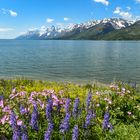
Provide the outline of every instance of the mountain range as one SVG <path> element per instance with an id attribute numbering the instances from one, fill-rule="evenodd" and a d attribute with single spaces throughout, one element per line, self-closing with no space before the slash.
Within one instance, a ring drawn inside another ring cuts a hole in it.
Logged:
<path id="1" fill-rule="evenodd" d="M 66 27 L 54 27 L 56 26 L 46 27 L 44 26 L 39 29 L 30 30 L 23 34 L 17 37 L 16 39 L 20 39 L 36 40 L 34 39 L 41 40 L 52 40 L 56 39 L 61 40 L 140 40 L 140 21 L 131 21 L 120 18 L 106 18 L 102 20 L 92 20 L 84 23 L 78 24 L 71 24 Z"/>

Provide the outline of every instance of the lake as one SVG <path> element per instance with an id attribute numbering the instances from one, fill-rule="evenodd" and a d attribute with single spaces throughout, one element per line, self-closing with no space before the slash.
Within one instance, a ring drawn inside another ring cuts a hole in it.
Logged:
<path id="1" fill-rule="evenodd" d="M 140 83 L 140 42 L 136 41 L 59 41 L 51 40 L 47 41 L 39 40 L 25 40 L 27 41 L 19 40 L 0 40 L 0 78 L 26 77 L 32 79 L 50 80 L 59 81 L 84 82 L 88 82 L 96 80 L 105 83 L 109 83 L 115 80 L 122 80 L 127 82 L 130 81 L 135 81 Z"/>

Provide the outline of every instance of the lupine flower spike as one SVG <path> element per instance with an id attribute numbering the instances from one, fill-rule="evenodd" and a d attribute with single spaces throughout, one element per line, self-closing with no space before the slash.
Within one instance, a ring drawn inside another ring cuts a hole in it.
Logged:
<path id="1" fill-rule="evenodd" d="M 22 126 L 22 133 L 21 140 L 28 140 L 27 127 L 26 126 Z"/>
<path id="2" fill-rule="evenodd" d="M 92 94 L 93 93 L 89 92 L 86 100 L 86 110 L 88 111 L 89 108 L 91 103 Z"/>
<path id="3" fill-rule="evenodd" d="M 71 99 L 70 101 L 69 97 L 66 101 L 65 108 L 65 112 L 68 113 L 69 111 Z"/>
<path id="4" fill-rule="evenodd" d="M 78 126 L 79 125 L 75 125 L 75 127 L 73 129 L 72 140 L 78 140 L 79 131 Z"/>
<path id="5" fill-rule="evenodd" d="M 34 130 L 38 131 L 38 108 L 36 104 L 34 104 L 33 113 L 32 111 L 31 120 L 31 125 Z"/>
<path id="6" fill-rule="evenodd" d="M 19 140 L 20 138 L 20 133 L 21 135 L 20 128 L 18 125 L 17 127 L 17 123 L 16 116 L 14 112 L 14 111 L 11 112 L 10 121 L 12 128 L 13 133 L 12 140 Z"/>
<path id="7" fill-rule="evenodd" d="M 53 129 L 53 125 L 54 124 L 50 123 L 48 124 L 48 128 L 46 132 L 45 133 L 44 140 L 50 140 L 51 138 L 51 134 Z"/>
<path id="8" fill-rule="evenodd" d="M 78 109 L 79 103 L 79 98 L 76 98 L 75 101 L 73 109 L 73 116 L 76 117 L 79 111 Z"/>
<path id="9" fill-rule="evenodd" d="M 89 111 L 86 117 L 85 121 L 84 128 L 89 128 L 87 127 L 91 125 L 91 120 L 93 117 L 93 115 L 91 111 Z"/>
<path id="10" fill-rule="evenodd" d="M 69 126 L 70 114 L 68 113 L 66 113 L 66 115 L 60 126 L 60 132 L 63 133 L 63 134 L 69 130 Z"/>
<path id="11" fill-rule="evenodd" d="M 48 102 L 46 106 L 46 117 L 50 123 L 51 119 L 53 110 L 53 101 L 51 97 L 50 99 L 49 97 Z"/>
<path id="12" fill-rule="evenodd" d="M 109 122 L 110 117 L 109 112 L 106 112 L 104 116 L 104 119 L 102 125 L 103 130 L 107 130 L 108 129 L 112 130 L 113 128 L 113 127 Z"/>

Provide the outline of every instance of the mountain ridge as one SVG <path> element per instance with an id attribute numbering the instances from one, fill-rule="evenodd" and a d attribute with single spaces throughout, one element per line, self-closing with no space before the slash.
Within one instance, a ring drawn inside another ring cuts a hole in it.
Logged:
<path id="1" fill-rule="evenodd" d="M 135 40 L 140 40 L 140 32 L 139 34 L 140 26 L 140 21 L 130 21 L 120 18 L 106 18 L 102 20 L 92 20 L 85 23 L 77 24 L 72 24 L 66 27 L 62 28 L 53 26 L 51 27 L 45 27 L 45 26 L 40 29 L 32 30 L 30 30 L 26 33 L 16 38 L 17 39 L 27 39 L 50 40 L 58 39 L 61 40 L 104 40 L 132 40 L 137 39 Z M 129 32 L 126 31 L 129 30 Z"/>

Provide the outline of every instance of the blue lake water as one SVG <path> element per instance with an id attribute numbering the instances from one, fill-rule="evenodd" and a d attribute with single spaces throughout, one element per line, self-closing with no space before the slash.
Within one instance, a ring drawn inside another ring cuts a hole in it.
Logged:
<path id="1" fill-rule="evenodd" d="M 136 41 L 54 41 L 32 40 L 34 41 L 29 40 L 25 41 L 21 40 L 0 40 L 0 78 L 25 77 L 33 79 L 38 79 L 60 81 L 85 82 L 93 81 L 96 80 L 100 82 L 109 83 L 115 80 L 132 81 L 136 81 L 140 84 L 140 42 Z"/>

